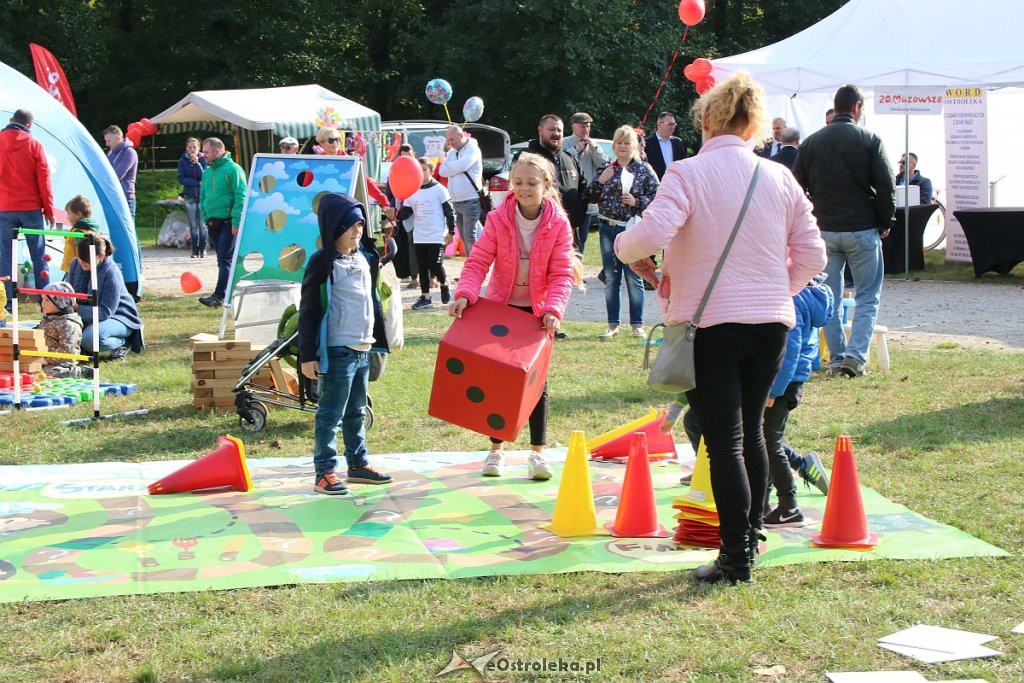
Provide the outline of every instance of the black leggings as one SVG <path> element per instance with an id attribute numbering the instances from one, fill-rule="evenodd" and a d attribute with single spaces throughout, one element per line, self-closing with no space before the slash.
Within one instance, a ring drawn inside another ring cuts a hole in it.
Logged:
<path id="1" fill-rule="evenodd" d="M 726 323 L 699 329 L 695 337 L 694 352 L 697 388 L 687 392 L 687 398 L 703 433 L 710 461 L 711 481 L 720 521 L 720 537 L 723 546 L 735 553 L 745 547 L 747 529 L 762 527 L 764 498 L 766 494 L 768 462 L 763 430 L 765 403 L 784 354 L 788 330 L 782 323 L 750 324 Z"/>
<path id="2" fill-rule="evenodd" d="M 546 381 L 544 387 L 536 405 L 528 418 L 528 422 L 530 433 L 530 442 L 531 446 L 546 446 L 546 429 L 548 418 L 548 412 L 549 404 L 547 386 Z M 531 307 L 515 306 L 511 306 L 528 313 L 533 314 Z M 502 441 L 492 438 L 490 440 L 493 445 L 499 445 L 503 443 Z"/>
<path id="3" fill-rule="evenodd" d="M 422 294 L 427 295 L 430 290 L 430 275 L 434 276 L 442 287 L 446 285 L 447 281 L 443 263 L 444 244 L 416 244 L 415 248 L 419 269 L 419 279 Z"/>

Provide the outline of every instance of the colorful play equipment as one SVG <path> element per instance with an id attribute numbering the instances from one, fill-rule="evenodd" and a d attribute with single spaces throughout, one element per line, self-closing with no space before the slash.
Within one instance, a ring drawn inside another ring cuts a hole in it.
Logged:
<path id="1" fill-rule="evenodd" d="M 608 460 L 627 457 L 632 446 L 633 434 L 639 431 L 645 433 L 647 440 L 647 448 L 651 460 L 675 459 L 677 457 L 675 445 L 672 435 L 660 432 L 660 427 L 665 416 L 652 408 L 647 414 L 628 423 L 605 433 L 587 442 L 587 447 L 592 459 Z"/>
<path id="2" fill-rule="evenodd" d="M 245 493 L 254 487 L 248 468 L 242 442 L 234 437 L 227 435 L 218 438 L 218 447 L 197 460 L 190 463 L 148 486 L 149 495 L 182 493 L 214 488 L 228 488 Z"/>
<path id="3" fill-rule="evenodd" d="M 690 487 L 687 493 L 674 499 L 672 507 L 677 510 L 675 517 L 678 521 L 674 539 L 678 545 L 687 548 L 715 548 L 719 546 L 719 519 L 710 480 L 710 464 L 705 442 L 701 439 Z"/>
<path id="4" fill-rule="evenodd" d="M 633 434 L 615 521 L 605 526 L 614 537 L 645 538 L 661 538 L 671 535 L 664 526 L 659 523 L 658 519 L 647 447 L 646 433 L 638 431 Z"/>
<path id="5" fill-rule="evenodd" d="M 12 346 L 13 376 L 19 376 L 21 370 L 20 357 L 59 358 L 87 362 L 92 360 L 93 374 L 93 417 L 98 418 L 100 414 L 100 403 L 99 336 L 97 267 L 95 233 L 83 233 L 41 229 L 15 228 L 12 232 L 12 273 L 17 271 L 17 258 L 19 242 L 23 235 L 79 239 L 87 240 L 89 247 L 91 294 L 69 293 L 62 293 L 62 296 L 82 300 L 88 300 L 92 306 L 92 326 L 93 342 L 92 347 L 95 351 L 90 355 L 57 353 L 41 349 L 20 349 L 19 344 L 19 314 L 18 297 L 20 293 L 33 294 L 42 296 L 49 294 L 40 287 L 31 288 L 19 287 L 16 279 L 12 278 L 11 314 L 13 331 L 11 336 Z M 16 411 L 23 407 L 22 393 L 22 383 L 13 382 L 13 405 Z"/>
<path id="6" fill-rule="evenodd" d="M 584 431 L 574 430 L 571 434 L 567 456 L 563 469 L 552 521 L 539 527 L 561 537 L 582 537 L 608 534 L 597 522 L 591 475 L 587 455 Z"/>
<path id="7" fill-rule="evenodd" d="M 821 531 L 812 535 L 812 544 L 817 547 L 855 549 L 870 549 L 878 544 L 877 534 L 870 534 L 863 505 L 855 459 L 854 459 L 851 436 L 842 435 L 837 437 L 831 479 Z"/>

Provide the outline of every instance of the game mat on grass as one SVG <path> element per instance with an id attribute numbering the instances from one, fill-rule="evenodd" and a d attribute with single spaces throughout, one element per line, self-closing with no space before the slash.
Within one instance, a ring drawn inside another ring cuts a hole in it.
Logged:
<path id="1" fill-rule="evenodd" d="M 696 566 L 714 558 L 715 551 L 678 549 L 671 539 L 560 538 L 538 528 L 553 512 L 565 449 L 550 449 L 556 477 L 547 483 L 526 480 L 525 453 L 508 453 L 504 478 L 482 478 L 478 473 L 484 453 L 424 453 L 372 456 L 372 463 L 392 473 L 397 481 L 389 486 L 353 486 L 352 497 L 329 497 L 312 493 L 313 477 L 310 458 L 249 459 L 255 491 L 148 496 L 146 485 L 182 466 L 182 461 L 0 467 L 0 602 L 222 589 L 295 583 L 440 578 L 589 571 L 617 572 L 672 571 Z M 960 530 L 930 520 L 863 488 L 869 524 L 881 541 L 871 552 L 810 548 L 809 537 L 820 525 L 826 498 L 800 485 L 800 505 L 810 525 L 768 534 L 767 550 L 758 562 L 765 565 L 834 560 L 921 559 L 1008 555 Z M 613 522 L 625 465 L 594 461 L 590 463 L 599 521 Z M 674 529 L 672 500 L 686 490 L 678 485 L 681 467 L 675 463 L 652 465 L 659 516 L 667 529 Z"/>

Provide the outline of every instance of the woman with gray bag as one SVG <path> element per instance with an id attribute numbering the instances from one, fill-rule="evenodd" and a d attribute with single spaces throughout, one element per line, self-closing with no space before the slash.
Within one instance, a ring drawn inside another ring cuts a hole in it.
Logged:
<path id="1" fill-rule="evenodd" d="M 665 320 L 665 340 L 648 382 L 661 391 L 683 391 L 703 431 L 710 461 L 712 486 L 720 520 L 720 550 L 714 565 L 696 570 L 698 581 L 750 582 L 750 569 L 757 555 L 767 483 L 767 455 L 762 426 L 764 409 L 772 382 L 780 367 L 789 328 L 796 324 L 792 298 L 826 263 L 825 249 L 809 202 L 789 170 L 780 164 L 762 163 L 748 144 L 765 129 L 765 92 L 745 71 L 728 78 L 701 97 L 694 108 L 694 120 L 702 132 L 703 145 L 698 155 L 669 166 L 656 197 L 639 222 L 616 239 L 615 254 L 655 287 Z M 665 256 L 660 283 L 650 256 L 664 249 Z"/>

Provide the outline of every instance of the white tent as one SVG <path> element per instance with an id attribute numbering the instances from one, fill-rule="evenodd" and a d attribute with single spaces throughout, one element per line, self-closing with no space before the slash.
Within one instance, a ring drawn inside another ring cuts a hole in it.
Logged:
<path id="1" fill-rule="evenodd" d="M 1024 45 L 1015 16 L 1020 17 L 1021 0 L 930 0 L 916 3 L 893 0 L 852 0 L 837 11 L 811 27 L 771 46 L 713 61 L 716 80 L 740 70 L 749 71 L 770 95 L 770 115 L 783 117 L 805 136 L 824 125 L 823 116 L 837 88 L 844 83 L 858 84 L 870 102 L 874 87 L 895 85 L 986 86 L 989 90 L 989 167 L 991 179 L 1006 175 L 1006 183 L 999 185 L 1000 204 L 1024 203 L 1024 175 L 1020 171 L 1020 159 L 1024 152 L 1024 139 L 1018 131 L 1020 114 L 1024 106 Z M 932 178 L 937 187 L 945 187 L 943 118 L 917 116 L 911 126 L 910 148 L 919 155 L 921 172 Z M 898 155 L 904 148 L 904 124 L 902 116 L 874 116 L 873 107 L 866 102 L 864 124 L 882 136 L 890 155 Z"/>
<path id="2" fill-rule="evenodd" d="M 211 131 L 236 136 L 237 162 L 247 169 L 253 154 L 258 151 L 276 152 L 272 137 L 293 136 L 300 139 L 314 136 L 318 128 L 317 120 L 325 110 L 331 109 L 337 120 L 337 127 L 340 131 L 365 133 L 368 144 L 367 165 L 370 176 L 375 178 L 379 162 L 378 145 L 372 144 L 380 130 L 381 117 L 377 112 L 315 84 L 261 89 L 196 91 L 189 94 L 171 107 L 150 119 L 158 128 L 158 133 L 176 133 L 196 131 Z"/>

